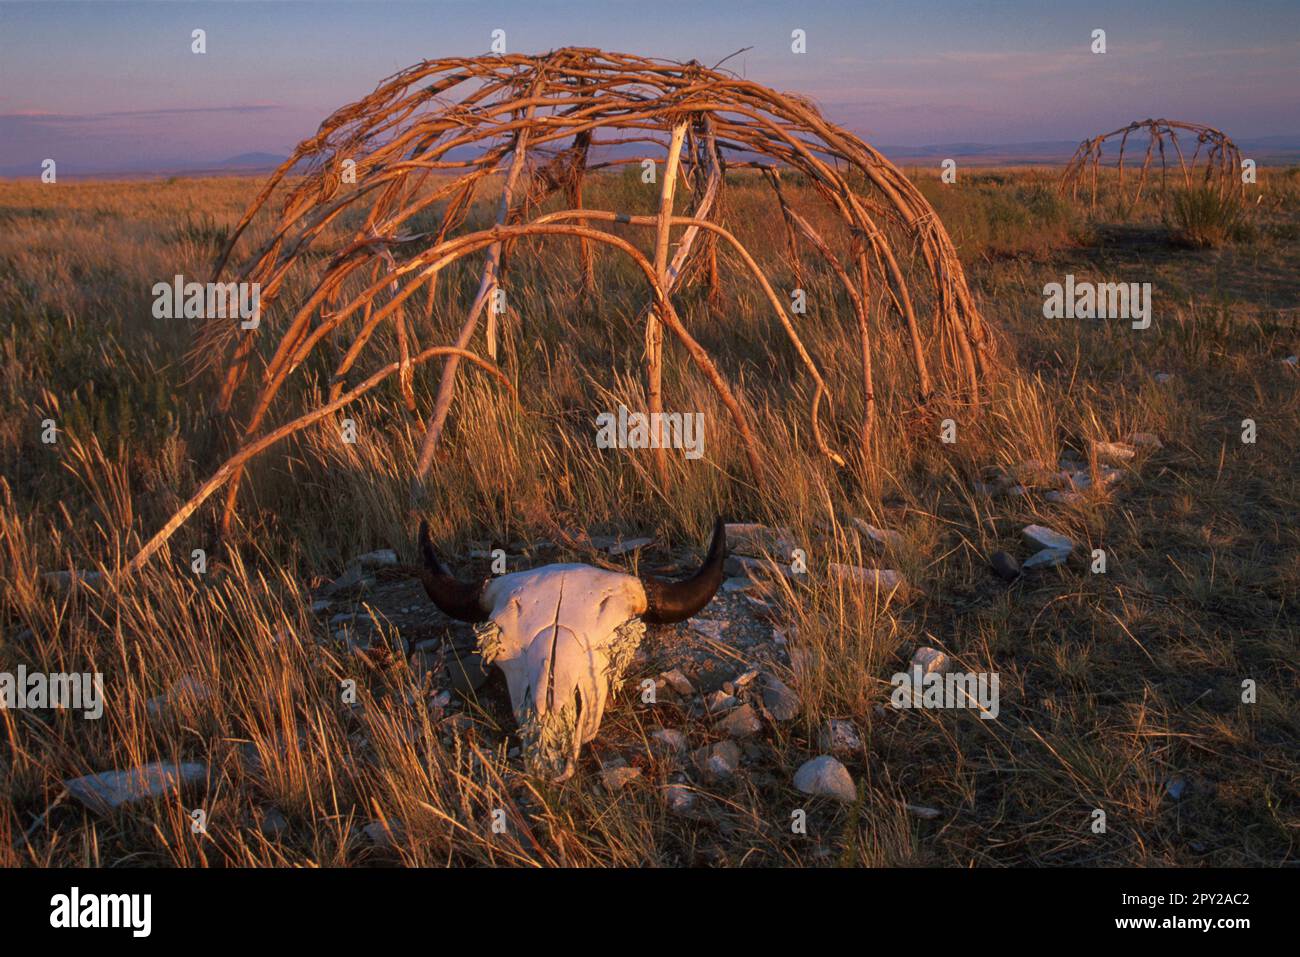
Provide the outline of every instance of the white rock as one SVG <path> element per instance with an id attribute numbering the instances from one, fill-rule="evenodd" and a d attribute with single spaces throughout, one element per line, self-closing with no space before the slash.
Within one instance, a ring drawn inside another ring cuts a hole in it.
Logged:
<path id="1" fill-rule="evenodd" d="M 762 728 L 761 721 L 751 705 L 745 704 L 737 708 L 730 710 L 718 721 L 716 726 L 719 732 L 730 737 L 745 737 L 758 733 Z"/>
<path id="2" fill-rule="evenodd" d="M 634 767 L 623 766 L 605 769 L 601 771 L 601 779 L 604 786 L 609 793 L 616 793 L 641 776 L 641 769 Z"/>
<path id="3" fill-rule="evenodd" d="M 919 666 L 924 674 L 945 672 L 948 668 L 950 663 L 948 656 L 943 652 L 931 647 L 926 646 L 917 649 L 912 658 L 909 668 L 909 672 Z"/>
<path id="4" fill-rule="evenodd" d="M 731 776 L 738 769 L 741 757 L 739 747 L 734 741 L 724 740 L 698 749 L 693 756 L 694 762 L 709 780 L 721 780 Z"/>
<path id="5" fill-rule="evenodd" d="M 792 579 L 797 577 L 790 563 L 773 560 L 747 557 L 738 555 L 729 555 L 724 564 L 724 572 L 731 577 L 740 577 L 762 582 L 776 575 Z"/>
<path id="6" fill-rule="evenodd" d="M 280 839 L 289 829 L 289 822 L 283 813 L 272 806 L 264 811 L 258 824 L 260 832 L 267 838 L 271 840 Z"/>
<path id="7" fill-rule="evenodd" d="M 836 719 L 828 719 L 823 725 L 819 733 L 818 741 L 819 747 L 826 751 L 839 755 L 849 755 L 861 753 L 862 745 L 861 738 L 854 724 L 850 720 Z"/>
<path id="8" fill-rule="evenodd" d="M 376 821 L 363 826 L 362 831 L 372 844 L 379 848 L 392 849 L 403 837 L 403 827 L 401 822 L 395 820 L 387 822 Z"/>
<path id="9" fill-rule="evenodd" d="M 929 820 L 939 817 L 941 812 L 937 809 L 925 806 L 910 804 L 906 804 L 905 809 L 910 813 L 920 818 Z"/>
<path id="10" fill-rule="evenodd" d="M 1072 540 L 1065 536 L 1043 526 L 1034 524 L 1026 527 L 1022 531 L 1022 535 L 1028 543 L 1041 549 L 1063 549 L 1070 550 L 1075 546 Z"/>
<path id="11" fill-rule="evenodd" d="M 895 570 L 863 568 L 862 567 L 837 563 L 829 563 L 828 568 L 831 578 L 853 584 L 888 595 L 897 592 L 902 593 L 907 590 L 906 582 L 901 573 Z"/>
<path id="12" fill-rule="evenodd" d="M 738 702 L 735 696 L 723 690 L 719 690 L 705 697 L 705 702 L 708 712 L 716 714 L 736 706 Z"/>
<path id="13" fill-rule="evenodd" d="M 653 752 L 661 756 L 670 757 L 677 757 L 685 753 L 688 743 L 686 735 L 678 729 L 659 728 L 652 732 L 650 745 Z"/>
<path id="14" fill-rule="evenodd" d="M 1062 566 L 1066 564 L 1072 552 L 1071 548 L 1044 548 L 1033 555 L 1022 563 L 1022 569 L 1027 571 L 1041 568 Z"/>
<path id="15" fill-rule="evenodd" d="M 798 695 L 773 674 L 765 673 L 763 677 L 762 697 L 763 705 L 774 719 L 781 722 L 793 720 L 799 714 L 800 704 Z"/>
<path id="16" fill-rule="evenodd" d="M 355 560 L 362 569 L 371 569 L 388 566 L 394 566 L 398 564 L 398 557 L 396 551 L 389 549 L 381 549 L 358 556 Z"/>
<path id="17" fill-rule="evenodd" d="M 1128 435 L 1128 442 L 1138 448 L 1153 450 L 1158 450 L 1163 448 L 1163 444 L 1157 435 L 1147 432 L 1136 432 Z"/>
<path id="18" fill-rule="evenodd" d="M 745 577 L 730 577 L 725 580 L 722 585 L 722 591 L 728 594 L 747 591 L 754 587 L 754 581 Z"/>
<path id="19" fill-rule="evenodd" d="M 664 793 L 666 803 L 670 812 L 679 815 L 688 815 L 692 813 L 697 802 L 697 795 L 691 788 L 683 784 L 670 784 L 665 789 Z"/>
<path id="20" fill-rule="evenodd" d="M 70 794 L 93 812 L 102 815 L 129 804 L 146 799 L 159 797 L 179 787 L 195 784 L 206 779 L 207 771 L 205 765 L 195 762 L 186 762 L 179 765 L 166 762 L 156 762 L 128 770 L 114 770 L 73 779 L 63 782 Z"/>
<path id="21" fill-rule="evenodd" d="M 655 539 L 642 537 L 616 542 L 608 547 L 607 552 L 612 556 L 618 556 L 632 552 L 653 544 Z"/>
<path id="22" fill-rule="evenodd" d="M 1125 443 L 1118 443 L 1098 441 L 1093 441 L 1092 446 L 1094 453 L 1099 461 L 1115 464 L 1130 461 L 1136 457 L 1136 449 L 1132 446 Z"/>
<path id="23" fill-rule="evenodd" d="M 1173 375 L 1168 373 L 1161 372 L 1154 375 L 1154 379 L 1157 383 L 1162 384 L 1172 381 Z"/>
<path id="24" fill-rule="evenodd" d="M 735 687 L 742 688 L 746 687 L 758 677 L 760 673 L 758 669 L 749 669 L 736 677 L 732 683 Z"/>
<path id="25" fill-rule="evenodd" d="M 673 691 L 678 694 L 684 696 L 689 696 L 694 694 L 695 688 L 679 669 L 673 669 L 663 673 L 660 676 Z"/>
<path id="26" fill-rule="evenodd" d="M 877 550 L 882 551 L 899 548 L 904 544 L 904 538 L 902 534 L 894 530 L 878 528 L 856 517 L 852 521 L 858 530 Z"/>
<path id="27" fill-rule="evenodd" d="M 730 523 L 724 526 L 728 553 L 742 556 L 761 557 L 767 554 L 780 558 L 788 555 L 794 546 L 793 536 L 789 529 L 781 528 L 773 528 L 757 523 Z"/>
<path id="28" fill-rule="evenodd" d="M 74 583 L 83 586 L 92 586 L 97 585 L 102 581 L 103 575 L 98 571 L 62 570 L 43 573 L 41 578 L 49 585 L 61 591 L 65 591 L 71 588 Z"/>
<path id="29" fill-rule="evenodd" d="M 1078 504 L 1086 500 L 1086 497 L 1079 492 L 1073 491 L 1063 491 L 1051 490 L 1046 493 L 1045 500 L 1050 503 L 1065 505 L 1073 505 Z"/>
<path id="30" fill-rule="evenodd" d="M 178 703 L 187 701 L 198 702 L 206 701 L 211 695 L 211 691 L 204 683 L 193 677 L 186 675 L 163 694 L 149 699 L 146 703 L 146 709 L 151 716 L 157 717 Z"/>
<path id="31" fill-rule="evenodd" d="M 850 803 L 856 800 L 857 794 L 853 779 L 843 764 L 833 756 L 822 755 L 806 762 L 798 769 L 794 777 L 794 786 L 802 792 L 810 795 L 830 797 L 841 802 Z"/>
<path id="32" fill-rule="evenodd" d="M 729 626 L 730 622 L 725 620 L 691 619 L 689 627 L 695 632 L 715 641 L 720 641 L 725 631 Z"/>

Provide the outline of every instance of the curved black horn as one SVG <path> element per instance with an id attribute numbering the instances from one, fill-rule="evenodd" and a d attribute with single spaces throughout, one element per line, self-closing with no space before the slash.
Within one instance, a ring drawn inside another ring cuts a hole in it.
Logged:
<path id="1" fill-rule="evenodd" d="M 724 521 L 720 517 L 716 519 L 708 554 L 701 568 L 690 578 L 674 582 L 656 578 L 641 578 L 647 599 L 647 609 L 641 617 L 648 623 L 669 624 L 690 618 L 706 606 L 719 588 L 723 579 L 723 567 L 726 556 L 726 535 Z"/>
<path id="2" fill-rule="evenodd" d="M 441 561 L 431 538 L 427 521 L 422 521 L 419 530 L 419 545 L 424 564 L 420 572 L 420 578 L 429 597 L 444 614 L 461 621 L 478 623 L 488 619 L 488 610 L 482 602 L 482 592 L 487 579 L 476 583 L 462 582 L 452 576 Z"/>

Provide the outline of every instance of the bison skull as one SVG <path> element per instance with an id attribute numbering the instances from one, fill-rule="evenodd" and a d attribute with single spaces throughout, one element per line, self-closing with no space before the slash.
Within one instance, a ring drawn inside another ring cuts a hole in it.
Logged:
<path id="1" fill-rule="evenodd" d="M 644 633 L 646 623 L 673 623 L 690 617 L 707 605 L 720 586 L 725 555 L 725 526 L 717 520 L 705 564 L 690 578 L 676 582 L 639 577 L 580 564 L 555 564 L 472 583 L 458 581 L 443 566 L 432 543 L 426 522 L 419 531 L 424 564 L 420 577 L 429 596 L 446 615 L 475 624 L 483 661 L 497 665 L 506 677 L 527 763 L 536 771 L 563 779 L 572 774 L 580 746 L 595 738 L 607 701 L 618 684 Z"/>

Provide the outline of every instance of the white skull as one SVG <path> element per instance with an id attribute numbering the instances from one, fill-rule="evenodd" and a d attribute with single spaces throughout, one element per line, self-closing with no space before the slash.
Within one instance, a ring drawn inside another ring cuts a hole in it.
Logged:
<path id="1" fill-rule="evenodd" d="M 709 602 L 720 584 L 725 553 L 725 530 L 718 520 L 705 564 L 692 578 L 679 582 L 646 579 L 581 564 L 556 564 L 473 583 L 458 582 L 441 564 L 424 524 L 419 532 L 425 567 L 420 575 L 431 598 L 447 615 L 476 623 L 480 652 L 485 662 L 498 665 L 506 676 L 527 764 L 534 770 L 562 780 L 572 774 L 581 746 L 595 737 L 606 706 L 645 633 L 645 622 L 669 623 L 689 618 Z"/>
<path id="2" fill-rule="evenodd" d="M 479 649 L 486 663 L 495 663 L 505 674 L 526 755 L 539 770 L 565 778 L 571 773 L 580 747 L 595 737 L 609 696 L 616 688 L 646 629 L 638 617 L 646 608 L 646 594 L 641 582 L 633 576 L 579 564 L 557 564 L 498 577 L 483 590 L 484 601 L 491 609 L 489 621 L 479 627 Z"/>

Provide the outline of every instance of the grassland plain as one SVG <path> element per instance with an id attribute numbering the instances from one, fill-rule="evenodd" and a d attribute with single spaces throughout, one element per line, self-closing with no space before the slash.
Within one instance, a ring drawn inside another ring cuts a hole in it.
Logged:
<path id="1" fill-rule="evenodd" d="M 63 711 L 0 711 L 0 865 L 709 864 L 1145 865 L 1294 863 L 1300 821 L 1297 620 L 1300 573 L 1300 372 L 1282 360 L 1300 350 L 1300 174 L 1266 169 L 1248 215 L 1226 223 L 1194 201 L 1085 212 L 1059 199 L 1052 169 L 964 170 L 955 185 L 910 169 L 951 234 L 1006 360 L 978 413 L 941 397 L 921 410 L 895 333 L 875 339 L 879 420 L 871 451 L 840 470 L 816 456 L 806 434 L 807 380 L 755 291 L 725 260 L 718 302 L 686 282 L 679 303 L 684 320 L 737 386 L 769 454 L 769 483 L 749 484 L 742 449 L 710 389 L 681 361 L 665 367 L 669 407 L 706 413 L 704 458 L 674 459 L 671 488 L 656 490 L 646 454 L 594 448 L 597 412 L 645 405 L 639 379 L 643 290 L 624 264 L 601 257 L 598 301 L 585 301 L 570 244 L 546 239 L 513 251 L 502 361 L 522 401 L 480 382 L 463 382 L 429 492 L 413 505 L 408 484 L 422 432 L 392 387 L 358 402 L 356 445 L 322 424 L 256 462 L 233 538 L 218 548 L 209 513 L 194 517 L 140 577 L 52 589 L 41 572 L 116 569 L 223 459 L 228 424 L 210 412 L 216 382 L 189 374 L 190 324 L 153 318 L 151 287 L 178 274 L 200 279 L 259 184 L 250 178 L 0 185 L 0 671 L 102 672 L 108 701 L 102 721 Z M 718 739 L 715 727 L 685 700 L 652 706 L 620 695 L 575 778 L 560 786 L 524 775 L 510 754 L 512 723 L 497 681 L 447 702 L 443 677 L 379 643 L 363 654 L 333 614 L 372 616 L 378 637 L 442 640 L 456 631 L 415 592 L 401 566 L 334 598 L 330 614 L 312 615 L 313 595 L 360 553 L 391 546 L 409 563 L 419 515 L 463 573 L 487 570 L 486 546 L 505 547 L 514 562 L 598 558 L 592 535 L 654 535 L 657 544 L 615 564 L 665 567 L 692 559 L 715 514 L 787 527 L 809 547 L 810 574 L 800 584 L 772 581 L 761 616 L 740 595 L 720 600 L 714 641 L 687 625 L 651 630 L 633 681 L 696 655 L 701 689 L 759 658 L 799 693 L 800 714 L 747 739 L 739 772 L 715 782 L 654 755 L 646 744 L 658 726 L 684 730 L 693 749 Z M 801 280 L 811 303 L 800 330 L 835 393 L 838 439 L 849 445 L 862 408 L 853 388 L 855 334 L 833 278 L 788 257 L 778 209 L 740 174 L 727 183 L 724 220 L 787 290 Z M 889 678 L 924 644 L 1002 679 L 1000 717 L 888 708 Z M 1141 431 L 1163 443 L 1125 466 L 1122 480 L 1060 505 L 1030 480 L 1023 495 L 985 495 L 975 483 L 1074 451 L 1099 475 L 1094 444 Z M 158 760 L 203 762 L 205 785 L 99 817 L 66 796 L 67 778 Z M 1069 274 L 1102 282 L 1152 282 L 1153 324 L 1043 318 L 1043 287 Z M 806 797 L 790 785 L 828 717 L 854 721 L 863 744 L 847 761 L 860 797 L 848 806 Z M 1104 575 L 1082 560 L 1004 585 L 987 568 L 996 549 L 1024 554 L 1019 529 L 1037 521 L 1108 555 Z M 915 588 L 889 600 L 824 575 L 827 561 L 870 564 L 852 518 L 901 532 L 894 561 Z M 469 262 L 441 285 L 425 341 L 448 340 L 477 278 Z M 587 205 L 649 214 L 656 199 L 633 175 L 593 178 Z M 600 765 L 621 758 L 643 774 L 616 792 L 600 786 Z M 698 799 L 690 815 L 672 813 L 666 787 L 681 774 Z M 293 399 L 303 406 L 329 388 L 323 365 Z M 420 410 L 431 408 L 436 369 L 415 375 Z M 207 575 L 191 573 L 191 549 L 211 550 Z M 942 418 L 958 420 L 958 441 L 939 442 Z M 807 834 L 791 833 L 791 811 L 808 811 Z M 468 223 L 487 225 L 495 210 L 480 203 Z M 44 420 L 57 423 L 58 441 L 41 442 Z M 1256 442 L 1241 441 L 1245 418 L 1257 423 Z M 358 682 L 355 706 L 338 688 Z"/>

